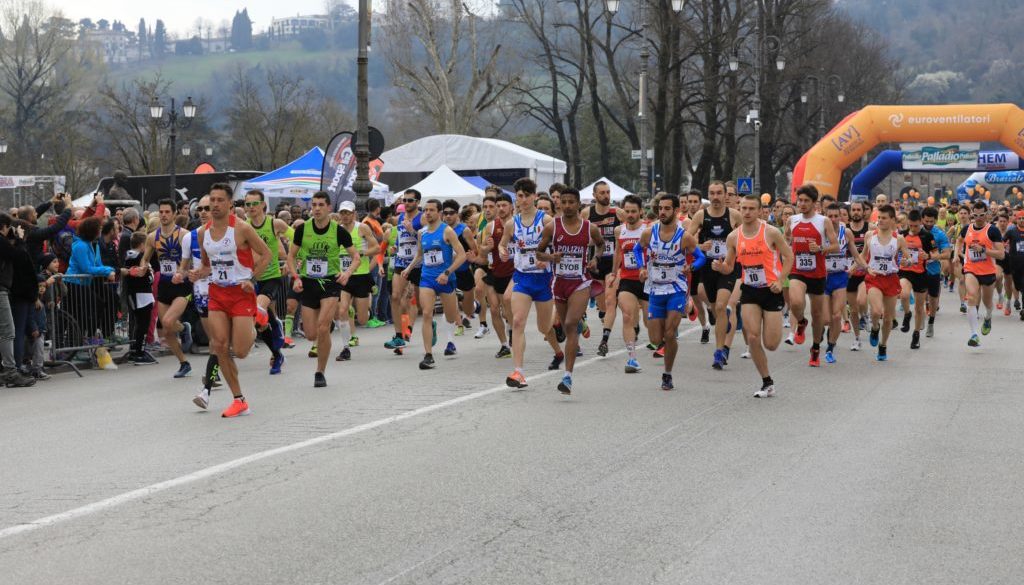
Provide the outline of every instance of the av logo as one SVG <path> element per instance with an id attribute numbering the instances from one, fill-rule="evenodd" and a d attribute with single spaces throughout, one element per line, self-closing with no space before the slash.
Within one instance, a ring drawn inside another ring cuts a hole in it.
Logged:
<path id="1" fill-rule="evenodd" d="M 894 113 L 889 116 L 889 120 L 892 125 L 896 128 L 900 128 L 904 119 L 903 113 Z"/>
<path id="2" fill-rule="evenodd" d="M 855 126 L 850 125 L 847 129 L 839 134 L 836 138 L 832 138 L 831 142 L 838 152 L 844 152 L 862 142 L 861 134 Z"/>

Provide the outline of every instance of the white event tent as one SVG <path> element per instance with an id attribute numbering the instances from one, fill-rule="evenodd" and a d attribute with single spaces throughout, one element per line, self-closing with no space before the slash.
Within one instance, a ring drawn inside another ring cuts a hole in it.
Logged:
<path id="1" fill-rule="evenodd" d="M 442 165 L 431 174 L 409 188 L 418 190 L 422 194 L 421 205 L 428 199 L 454 199 L 461 205 L 468 203 L 482 203 L 484 191 L 478 187 L 465 180 L 445 165 Z"/>
<path id="2" fill-rule="evenodd" d="M 597 183 L 602 181 L 608 184 L 611 192 L 611 200 L 616 203 L 620 203 L 626 195 L 630 194 L 629 191 L 619 186 L 606 177 L 605 176 L 580 190 L 580 198 L 582 203 L 589 203 L 593 201 L 593 193 L 594 187 Z"/>

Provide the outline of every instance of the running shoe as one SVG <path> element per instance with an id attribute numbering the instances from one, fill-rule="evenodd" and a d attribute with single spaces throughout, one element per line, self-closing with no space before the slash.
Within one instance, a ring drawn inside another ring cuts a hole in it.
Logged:
<path id="1" fill-rule="evenodd" d="M 892 321 L 892 323 L 891 330 L 895 330 L 899 327 L 899 323 L 897 319 L 893 318 Z"/>
<path id="2" fill-rule="evenodd" d="M 385 342 L 384 347 L 388 349 L 394 349 L 403 347 L 407 344 L 405 340 L 400 334 L 396 334 L 389 341 Z M 309 357 L 315 357 L 315 354 L 314 354 Z M 311 355 L 313 352 L 311 349 Z"/>
<path id="3" fill-rule="evenodd" d="M 560 392 L 564 395 L 571 395 L 572 389 L 572 379 L 569 374 L 565 374 L 561 380 L 557 387 Z"/>
<path id="4" fill-rule="evenodd" d="M 851 351 L 860 351 L 861 347 L 861 342 L 859 338 L 855 338 L 851 345 L 850 350 Z"/>
<path id="5" fill-rule="evenodd" d="M 145 351 L 142 351 L 134 357 L 135 358 L 130 360 L 132 364 L 137 366 L 154 365 L 158 363 L 158 362 L 152 355 Z"/>
<path id="6" fill-rule="evenodd" d="M 842 330 L 842 333 L 849 333 L 851 330 L 851 325 L 849 321 L 847 320 L 843 320 Z"/>
<path id="7" fill-rule="evenodd" d="M 601 341 L 596 352 L 598 356 L 605 357 L 609 350 L 608 345 L 606 341 Z"/>
<path id="8" fill-rule="evenodd" d="M 210 396 L 210 391 L 204 387 L 197 394 L 192 400 L 194 404 L 200 408 L 205 410 L 208 408 Z"/>
<path id="9" fill-rule="evenodd" d="M 583 354 L 582 349 L 579 347 L 577 347 L 576 352 L 576 357 L 581 357 Z"/>
<path id="10" fill-rule="evenodd" d="M 662 376 L 661 390 L 665 391 L 669 391 L 674 390 L 672 375 L 667 373 L 663 373 Z"/>
<path id="11" fill-rule="evenodd" d="M 859 319 L 859 330 L 863 331 L 864 330 L 868 329 L 867 320 L 865 316 L 860 316 Z"/>
<path id="12" fill-rule="evenodd" d="M 47 380 L 51 379 L 51 375 L 47 373 L 41 368 L 37 369 L 33 369 L 30 374 L 34 379 L 39 380 Z"/>
<path id="13" fill-rule="evenodd" d="M 740 359 L 750 359 L 751 357 L 750 351 L 748 350 L 742 353 L 740 357 L 742 358 Z"/>
<path id="14" fill-rule="evenodd" d="M 179 369 L 173 376 L 176 380 L 177 379 L 183 378 L 191 375 L 192 369 L 190 363 L 186 361 L 181 363 Z"/>
<path id="15" fill-rule="evenodd" d="M 660 347 L 652 342 L 649 342 L 646 346 L 647 349 L 651 351 L 655 351 Z M 1024 317 L 1022 317 L 1022 320 L 1024 320 Z"/>
<path id="16" fill-rule="evenodd" d="M 295 346 L 293 339 L 289 337 L 285 337 L 284 340 L 283 348 L 290 349 L 294 348 Z"/>
<path id="17" fill-rule="evenodd" d="M 1009 303 L 1007 303 L 1004 308 L 1003 312 L 1004 316 L 1008 316 L 1012 313 L 1011 308 Z"/>
<path id="18" fill-rule="evenodd" d="M 763 387 L 754 393 L 753 396 L 757 398 L 768 398 L 774 396 L 775 392 L 773 384 Z"/>
<path id="19" fill-rule="evenodd" d="M 1014 300 L 1013 305 L 1015 310 L 1020 311 L 1022 308 L 1021 301 L 1019 298 Z"/>
<path id="20" fill-rule="evenodd" d="M 462 319 L 461 324 L 463 328 L 470 328 L 471 326 L 471 322 L 469 318 L 464 316 Z"/>
<path id="21" fill-rule="evenodd" d="M 967 345 L 971 347 L 980 347 L 980 339 L 977 334 L 973 334 L 968 340 Z"/>
<path id="22" fill-rule="evenodd" d="M 521 372 L 515 371 L 507 377 L 506 380 L 506 385 L 511 388 L 524 388 L 528 386 L 525 378 Z"/>
<path id="23" fill-rule="evenodd" d="M 1004 302 L 1003 304 L 1002 300 L 998 300 L 996 306 L 997 310 L 1002 310 L 1004 306 Z"/>
<path id="24" fill-rule="evenodd" d="M 725 366 L 726 364 L 727 366 L 730 355 L 731 348 L 727 347 L 726 347 L 722 349 L 723 353 L 723 360 Z"/>
<path id="25" fill-rule="evenodd" d="M 632 373 L 638 373 L 642 371 L 641 367 L 636 359 L 630 359 L 626 361 L 625 369 L 625 373 L 629 374 Z"/>
<path id="26" fill-rule="evenodd" d="M 869 339 L 871 347 L 877 347 L 879 344 L 880 334 L 878 329 L 872 329 L 870 333 Z"/>
<path id="27" fill-rule="evenodd" d="M 790 332 L 784 341 L 787 345 L 791 345 L 789 346 L 795 345 L 794 333 Z"/>
<path id="28" fill-rule="evenodd" d="M 934 323 L 930 322 L 926 324 L 926 329 L 925 336 L 931 339 L 934 335 Z"/>
<path id="29" fill-rule="evenodd" d="M 718 370 L 722 370 L 725 364 L 724 351 L 720 349 L 716 349 L 714 353 L 712 368 Z"/>
<path id="30" fill-rule="evenodd" d="M 991 318 L 985 318 L 983 322 L 981 330 L 982 335 L 987 335 L 991 332 L 992 326 L 992 322 Z"/>
<path id="31" fill-rule="evenodd" d="M 452 342 L 448 342 L 444 351 L 444 355 L 448 357 L 455 356 L 457 352 L 456 345 Z"/>
<path id="32" fill-rule="evenodd" d="M 703 328 L 700 339 L 700 344 L 708 344 L 710 341 L 710 328 Z"/>
<path id="33" fill-rule="evenodd" d="M 278 352 L 277 356 L 273 357 L 271 367 L 269 371 L 269 375 L 277 375 L 281 373 L 283 364 L 285 363 L 285 356 Z"/>
<path id="34" fill-rule="evenodd" d="M 548 370 L 555 370 L 559 369 L 564 359 L 564 354 L 555 354 L 551 362 L 548 367 Z"/>
<path id="35" fill-rule="evenodd" d="M 314 358 L 318 357 L 317 343 L 314 343 L 311 347 L 307 354 L 309 358 Z"/>
<path id="36" fill-rule="evenodd" d="M 698 316 L 697 312 L 695 308 L 691 306 L 691 308 L 688 314 L 688 317 L 690 321 L 694 321 L 696 320 Z"/>
<path id="37" fill-rule="evenodd" d="M 475 339 L 481 339 L 490 332 L 490 328 L 485 325 L 481 325 L 480 327 L 474 336 Z"/>
<path id="38" fill-rule="evenodd" d="M 454 336 L 463 336 L 465 333 L 465 328 L 462 324 L 458 324 L 456 328 L 454 334 Z"/>
<path id="39" fill-rule="evenodd" d="M 910 346 L 910 348 L 915 350 L 920 348 L 920 331 L 915 331 L 912 335 L 912 340 Z"/>
<path id="40" fill-rule="evenodd" d="M 502 346 L 495 355 L 495 358 L 500 359 L 506 358 L 510 358 L 512 354 L 510 348 L 507 346 Z"/>
<path id="41" fill-rule="evenodd" d="M 902 325 L 899 330 L 904 333 L 909 332 L 910 328 L 910 323 L 912 315 L 909 311 L 904 314 Z"/>
<path id="42" fill-rule="evenodd" d="M 876 360 L 879 361 L 887 361 L 887 348 L 883 345 L 879 345 L 877 349 Z"/>
<path id="43" fill-rule="evenodd" d="M 654 358 L 664 358 L 665 354 L 665 348 L 664 344 L 660 345 L 657 350 L 655 350 L 653 354 L 652 354 Z"/>
<path id="44" fill-rule="evenodd" d="M 563 327 L 560 323 L 555 323 L 553 327 L 556 337 L 556 341 L 559 343 L 564 343 L 565 339 L 565 335 Z"/>
<path id="45" fill-rule="evenodd" d="M 326 380 L 324 373 L 320 372 L 316 372 L 314 376 L 314 388 L 320 388 L 328 386 Z"/>
<path id="46" fill-rule="evenodd" d="M 419 370 L 427 370 L 435 368 L 435 363 L 434 359 L 431 354 L 426 354 L 419 364 Z"/>
<path id="47" fill-rule="evenodd" d="M 222 418 L 231 418 L 251 414 L 247 403 L 244 399 L 236 398 L 232 402 L 227 409 L 222 412 Z"/>
<path id="48" fill-rule="evenodd" d="M 795 335 L 794 336 L 794 342 L 799 345 L 802 345 L 806 340 L 805 333 L 806 327 L 808 323 L 806 319 L 803 319 L 798 322 Z"/>
<path id="49" fill-rule="evenodd" d="M 577 324 L 577 333 L 581 335 L 585 339 L 589 339 L 590 335 L 590 330 L 589 326 L 586 321 L 582 320 Z"/>
<path id="50" fill-rule="evenodd" d="M 370 318 L 367 322 L 366 327 L 371 329 L 378 328 L 385 326 L 387 323 L 378 319 L 374 317 L 375 318 Z"/>
<path id="51" fill-rule="evenodd" d="M 810 352 L 809 367 L 820 367 L 821 364 L 820 359 L 820 349 L 811 348 Z"/>
<path id="52" fill-rule="evenodd" d="M 37 381 L 35 378 L 23 374 L 16 369 L 12 368 L 3 372 L 0 376 L 0 381 L 5 386 L 9 388 L 28 387 L 35 385 Z"/>
<path id="53" fill-rule="evenodd" d="M 339 362 L 351 360 L 351 353 L 350 348 L 344 347 L 339 353 L 335 360 Z"/>
<path id="54" fill-rule="evenodd" d="M 962 302 L 960 306 L 960 312 L 965 314 L 967 313 L 967 309 L 966 304 Z"/>
<path id="55" fill-rule="evenodd" d="M 833 352 L 831 351 L 826 351 L 825 354 L 825 359 L 826 363 L 830 364 L 834 364 L 836 363 L 836 359 Z"/>
<path id="56" fill-rule="evenodd" d="M 351 347 L 355 347 L 359 346 L 359 338 L 356 336 L 352 336 L 348 342 L 348 346 Z"/>
<path id="57" fill-rule="evenodd" d="M 192 327 L 190 322 L 182 322 L 183 328 L 179 335 L 179 339 L 182 352 L 189 353 L 193 346 L 194 342 L 192 334 Z"/>

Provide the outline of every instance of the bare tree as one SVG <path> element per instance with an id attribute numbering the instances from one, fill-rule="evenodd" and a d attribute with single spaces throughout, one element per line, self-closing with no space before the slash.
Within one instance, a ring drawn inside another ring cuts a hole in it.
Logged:
<path id="1" fill-rule="evenodd" d="M 392 71 L 392 83 L 402 91 L 401 99 L 425 114 L 433 124 L 432 130 L 441 133 L 467 134 L 480 131 L 484 124 L 484 118 L 513 88 L 517 75 L 500 72 L 502 49 L 501 43 L 484 41 L 479 35 L 479 18 L 460 0 L 441 2 L 430 0 L 409 0 L 408 9 L 392 16 L 384 36 L 385 52 Z"/>
<path id="2" fill-rule="evenodd" d="M 149 106 L 154 96 L 167 95 L 171 84 L 158 74 L 151 79 L 138 79 L 120 86 L 104 85 L 98 91 L 100 110 L 90 126 L 101 143 L 96 147 L 101 151 L 101 160 L 113 167 L 124 169 L 129 175 L 161 174 L 168 168 L 169 158 L 164 135 L 149 117 Z"/>

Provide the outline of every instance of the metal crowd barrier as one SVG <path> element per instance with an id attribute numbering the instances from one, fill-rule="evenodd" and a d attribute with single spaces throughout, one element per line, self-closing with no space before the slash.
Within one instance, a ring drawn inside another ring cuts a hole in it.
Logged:
<path id="1" fill-rule="evenodd" d="M 129 313 L 121 300 L 119 283 L 88 275 L 66 275 L 61 276 L 68 293 L 46 304 L 47 324 L 46 338 L 49 344 L 50 363 L 68 365 L 81 377 L 76 362 L 84 358 L 95 365 L 97 348 L 104 347 L 109 349 L 130 345 Z"/>

